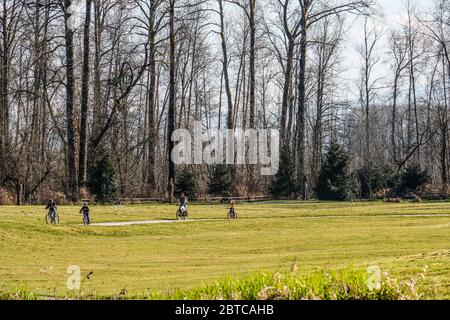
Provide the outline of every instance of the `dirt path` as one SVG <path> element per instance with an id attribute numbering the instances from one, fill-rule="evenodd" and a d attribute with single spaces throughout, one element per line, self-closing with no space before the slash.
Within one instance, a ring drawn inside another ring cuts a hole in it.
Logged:
<path id="1" fill-rule="evenodd" d="M 450 217 L 450 214 L 398 214 L 396 215 L 346 215 L 348 216 L 340 215 L 329 215 L 294 217 L 284 217 L 291 219 L 297 218 L 304 219 L 344 219 L 367 218 L 437 218 Z M 102 227 L 115 227 L 135 225 L 161 224 L 180 223 L 194 222 L 205 221 L 211 221 L 228 220 L 226 219 L 196 219 L 192 220 L 150 220 L 140 221 L 118 222 L 92 223 L 91 226 Z M 258 219 L 277 218 L 283 218 L 281 217 L 258 217 Z M 253 219 L 251 218 L 242 218 L 242 220 Z"/>

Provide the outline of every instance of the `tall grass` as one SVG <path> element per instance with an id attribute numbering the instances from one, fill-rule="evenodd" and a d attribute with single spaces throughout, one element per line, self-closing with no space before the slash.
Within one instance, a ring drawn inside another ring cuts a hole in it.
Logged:
<path id="1" fill-rule="evenodd" d="M 173 300 L 417 300 L 423 296 L 417 291 L 414 280 L 401 282 L 384 273 L 377 288 L 369 289 L 367 272 L 361 271 L 346 271 L 335 272 L 319 272 L 306 276 L 298 276 L 292 273 L 286 274 L 278 273 L 274 274 L 262 273 L 239 279 L 235 279 L 228 277 L 211 285 L 207 285 L 189 290 L 175 290 L 171 292 L 154 292 L 137 298 L 143 299 L 162 300 L 166 299 Z"/>
<path id="2" fill-rule="evenodd" d="M 16 289 L 6 289 L 0 288 L 0 300 L 37 300 L 38 298 L 35 294 L 31 292 L 24 288 Z"/>
<path id="3" fill-rule="evenodd" d="M 368 274 L 360 270 L 345 270 L 333 272 L 317 272 L 310 275 L 300 276 L 293 272 L 285 274 L 277 273 L 273 274 L 265 273 L 256 274 L 242 278 L 235 278 L 227 277 L 215 283 L 185 290 L 177 289 L 164 292 L 158 291 L 148 292 L 138 295 L 128 295 L 125 289 L 115 296 L 98 296 L 94 294 L 85 294 L 69 295 L 58 299 L 127 299 L 150 300 L 415 300 L 423 298 L 424 294 L 417 291 L 415 280 L 399 281 L 385 273 L 381 277 L 379 284 L 371 290 L 368 285 Z M 50 297 L 40 296 L 22 289 L 18 290 L 0 290 L 0 299 L 48 299 Z"/>

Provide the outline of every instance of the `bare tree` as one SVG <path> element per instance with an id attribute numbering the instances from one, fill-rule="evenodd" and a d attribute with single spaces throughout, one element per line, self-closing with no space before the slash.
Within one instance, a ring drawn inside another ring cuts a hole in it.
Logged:
<path id="1" fill-rule="evenodd" d="M 390 37 L 390 43 L 393 62 L 394 75 L 392 99 L 392 106 L 391 129 L 391 135 L 390 142 L 391 140 L 392 157 L 395 163 L 399 156 L 399 153 L 397 143 L 397 129 L 396 131 L 397 123 L 397 109 L 399 97 L 400 83 L 402 76 L 403 71 L 408 67 L 407 46 L 400 34 L 396 32 L 393 32 Z"/>
<path id="2" fill-rule="evenodd" d="M 364 22 L 364 35 L 363 44 L 359 51 L 362 59 L 361 74 L 361 87 L 360 100 L 363 111 L 364 127 L 364 146 L 363 155 L 364 163 L 367 165 L 370 159 L 371 153 L 371 146 L 372 142 L 371 135 L 371 107 L 373 104 L 377 93 L 377 89 L 379 89 L 379 78 L 374 78 L 374 69 L 381 59 L 376 53 L 376 47 L 380 40 L 382 35 L 382 29 L 378 28 L 375 26 L 370 29 L 368 17 Z"/>

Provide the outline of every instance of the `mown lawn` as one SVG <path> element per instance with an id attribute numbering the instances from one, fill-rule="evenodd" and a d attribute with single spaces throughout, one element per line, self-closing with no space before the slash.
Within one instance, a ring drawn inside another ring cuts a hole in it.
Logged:
<path id="1" fill-rule="evenodd" d="M 193 288 L 222 279 L 226 276 L 243 277 L 259 272 L 289 272 L 293 263 L 297 265 L 299 274 L 308 274 L 321 270 L 335 270 L 376 266 L 400 279 L 417 279 L 420 290 L 427 293 L 424 298 L 450 299 L 450 203 L 397 204 L 373 203 L 273 202 L 238 205 L 239 221 L 225 221 L 226 205 L 191 204 L 189 210 L 193 221 L 167 224 L 136 225 L 119 227 L 84 227 L 77 207 L 59 206 L 60 226 L 49 226 L 44 223 L 45 210 L 41 207 L 0 207 L 0 291 L 23 289 L 40 294 L 45 297 L 70 295 L 66 287 L 68 265 L 79 265 L 83 276 L 93 271 L 89 279 L 84 281 L 82 289 L 84 293 L 100 295 L 115 295 L 122 291 L 134 296 L 156 290 L 162 291 Z M 171 219 L 175 217 L 176 205 L 92 206 L 92 222 L 111 222 Z"/>

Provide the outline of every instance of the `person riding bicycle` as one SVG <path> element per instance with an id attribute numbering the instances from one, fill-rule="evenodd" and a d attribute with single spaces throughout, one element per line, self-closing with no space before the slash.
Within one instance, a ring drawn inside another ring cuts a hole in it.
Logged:
<path id="1" fill-rule="evenodd" d="M 56 202 L 52 199 L 50 199 L 49 203 L 46 207 L 45 209 L 47 210 L 48 208 L 49 212 L 50 216 L 51 216 L 51 220 L 54 221 L 56 213 L 57 207 Z"/>
<path id="2" fill-rule="evenodd" d="M 85 201 L 83 202 L 83 206 L 80 210 L 79 213 L 82 213 L 84 218 L 88 225 L 89 223 L 90 225 L 90 220 L 89 215 L 90 209 L 89 209 L 87 201 Z"/>
<path id="3" fill-rule="evenodd" d="M 230 198 L 229 205 L 229 209 L 228 207 L 230 215 L 232 215 L 232 217 L 236 218 L 237 216 L 235 208 L 235 200 L 231 199 Z"/>
<path id="4" fill-rule="evenodd" d="M 179 211 L 183 213 L 187 211 L 188 200 L 187 197 L 184 192 L 182 192 L 179 199 L 180 203 Z"/>

